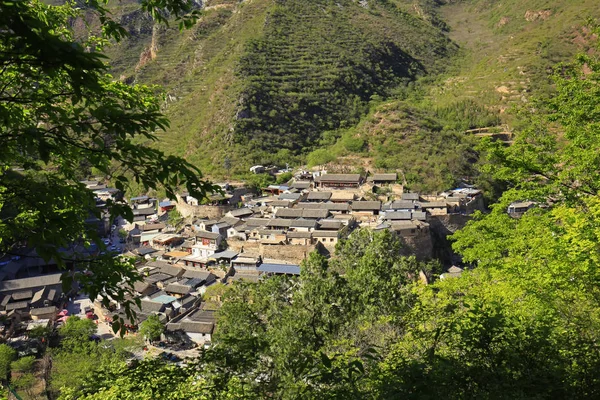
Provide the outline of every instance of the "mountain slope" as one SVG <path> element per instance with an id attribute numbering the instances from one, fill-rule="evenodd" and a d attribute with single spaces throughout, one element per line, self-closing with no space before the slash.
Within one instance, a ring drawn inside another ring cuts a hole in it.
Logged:
<path id="1" fill-rule="evenodd" d="M 164 86 L 168 95 L 165 109 L 172 122 L 170 130 L 160 135 L 161 141 L 158 145 L 167 151 L 185 156 L 209 173 L 222 171 L 223 158 L 227 155 L 232 160 L 233 172 L 245 170 L 251 162 L 288 162 L 291 153 L 304 153 L 319 140 L 323 132 L 356 124 L 365 111 L 372 95 L 387 96 L 397 86 L 428 72 L 439 71 L 443 59 L 454 51 L 454 47 L 439 29 L 386 1 L 316 0 L 251 0 L 240 2 L 224 0 L 206 3 L 203 17 L 193 29 L 181 32 L 174 28 L 148 27 L 142 16 L 123 14 L 123 19 L 132 34 L 132 40 L 113 48 L 111 54 L 116 76 L 144 83 L 155 83 Z"/>

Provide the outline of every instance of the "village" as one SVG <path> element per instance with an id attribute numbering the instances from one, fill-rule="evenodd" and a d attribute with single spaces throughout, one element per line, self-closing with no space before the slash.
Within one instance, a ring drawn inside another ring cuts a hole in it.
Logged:
<path id="1" fill-rule="evenodd" d="M 300 171 L 286 183 L 264 187 L 260 192 L 223 183 L 221 192 L 212 194 L 207 201 L 202 202 L 186 193 L 179 193 L 175 201 L 139 196 L 123 200 L 123 194 L 97 180 L 81 182 L 96 195 L 100 209 L 108 200 L 128 202 L 133 212 L 133 221 L 111 220 L 108 214 L 103 219 L 93 218 L 86 222 L 95 225 L 107 249 L 78 247 L 70 250 L 93 255 L 110 251 L 116 256 L 133 259 L 142 279 L 131 288 L 140 305 L 135 307 L 136 320 L 127 325 L 127 334 L 135 334 L 139 326 L 151 315 L 157 315 L 165 328 L 162 343 L 174 343 L 182 349 L 210 345 L 218 306 L 219 291 L 212 288 L 241 281 L 257 282 L 271 275 L 300 275 L 302 261 L 314 250 L 328 257 L 334 254 L 336 245 L 357 229 L 389 230 L 401 238 L 405 255 L 413 255 L 422 261 L 434 258 L 436 241 L 463 226 L 474 211 L 485 209 L 482 191 L 466 183 L 439 194 L 422 194 L 404 191 L 396 173 L 344 174 Z M 61 283 L 61 271 L 24 248 L 23 255 L 3 258 L 0 279 L 0 311 L 4 318 L 1 332 L 14 347 L 33 353 L 40 344 L 28 339 L 27 332 L 38 327 L 59 327 L 71 314 L 95 320 L 102 339 L 115 337 L 110 325 L 115 315 L 127 319 L 121 303 L 113 302 L 109 308 L 75 289 L 65 292 Z M 459 276 L 463 269 L 449 261 L 442 278 Z M 173 212 L 181 216 L 181 223 L 175 226 L 170 223 Z"/>

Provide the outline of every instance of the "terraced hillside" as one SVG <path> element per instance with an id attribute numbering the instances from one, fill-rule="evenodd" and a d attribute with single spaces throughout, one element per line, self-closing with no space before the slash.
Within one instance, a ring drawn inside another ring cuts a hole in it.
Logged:
<path id="1" fill-rule="evenodd" d="M 443 36 L 437 36 L 434 29 L 414 17 L 393 8 L 381 8 L 374 2 L 366 9 L 352 1 L 327 1 L 282 0 L 269 12 L 263 38 L 248 43 L 248 52 L 240 62 L 239 73 L 245 84 L 235 127 L 236 140 L 247 143 L 250 148 L 270 151 L 282 148 L 298 150 L 314 144 L 324 131 L 354 125 L 366 111 L 365 107 L 372 95 L 387 96 L 393 88 L 403 81 L 407 82 L 426 71 L 425 63 L 432 67 L 447 55 L 449 46 Z"/>
<path id="2" fill-rule="evenodd" d="M 231 173 L 243 171 L 253 162 L 287 162 L 295 154 L 306 153 L 321 137 L 323 132 L 355 124 L 366 111 L 371 95 L 386 96 L 398 85 L 424 74 L 438 71 L 442 60 L 454 51 L 454 47 L 439 29 L 384 0 L 355 1 L 351 0 L 248 0 L 240 2 L 232 0 L 206 2 L 203 16 L 196 26 L 184 32 L 171 28 L 149 26 L 142 16 L 122 14 L 133 39 L 111 49 L 115 76 L 134 81 L 162 85 L 168 93 L 164 108 L 171 120 L 171 129 L 161 135 L 160 146 L 167 151 L 185 156 L 209 173 L 223 173 L 223 157 L 228 156 L 233 167 Z"/>

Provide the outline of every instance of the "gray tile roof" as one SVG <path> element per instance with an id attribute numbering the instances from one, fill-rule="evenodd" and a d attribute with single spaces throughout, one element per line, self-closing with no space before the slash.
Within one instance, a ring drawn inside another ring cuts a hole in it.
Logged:
<path id="1" fill-rule="evenodd" d="M 373 211 L 380 210 L 381 208 L 381 202 L 379 201 L 353 201 L 351 205 L 352 212 L 353 211 Z"/>
<path id="2" fill-rule="evenodd" d="M 300 219 L 296 220 L 292 220 L 291 225 L 290 223 L 290 228 L 297 228 L 295 227 L 302 228 L 316 228 L 317 224 L 316 220 L 311 220 Z"/>
<path id="3" fill-rule="evenodd" d="M 192 287 L 187 285 L 185 285 L 178 283 L 174 283 L 167 285 L 164 290 L 165 292 L 169 293 L 182 294 L 180 295 L 187 294 L 192 291 Z"/>
<path id="4" fill-rule="evenodd" d="M 45 286 L 56 285 L 61 283 L 60 276 L 61 278 L 61 273 L 55 273 L 57 274 L 52 274 L 35 277 L 18 279 L 4 281 L 0 282 L 0 292 L 6 291 L 10 291 L 30 289 L 39 288 Z"/>
<path id="5" fill-rule="evenodd" d="M 213 240 L 217 240 L 215 239 L 219 238 L 220 234 L 206 231 L 197 231 L 195 235 L 198 238 L 203 238 Z"/>
<path id="6" fill-rule="evenodd" d="M 350 183 L 358 183 L 361 178 L 360 174 L 325 174 L 315 178 L 315 182 L 329 182 Z"/>
<path id="7" fill-rule="evenodd" d="M 229 212 L 233 217 L 241 217 L 248 216 L 253 214 L 253 212 L 251 209 L 247 208 L 242 208 L 238 209 L 232 210 Z"/>
<path id="8" fill-rule="evenodd" d="M 49 307 L 32 308 L 29 313 L 33 316 L 44 315 L 44 314 L 55 313 L 57 312 L 57 308 L 54 306 L 47 306 Z"/>
<path id="9" fill-rule="evenodd" d="M 373 181 L 396 181 L 398 177 L 397 173 L 382 173 L 380 174 L 374 174 L 372 178 Z"/>
<path id="10" fill-rule="evenodd" d="M 419 194 L 417 193 L 413 193 L 405 192 L 407 193 L 402 193 L 401 198 L 403 200 L 411 200 L 418 201 L 419 199 Z"/>
<path id="11" fill-rule="evenodd" d="M 278 209 L 275 214 L 275 218 L 298 218 L 302 216 L 302 209 L 292 208 L 293 209 L 289 209 L 281 208 L 283 209 Z"/>
<path id="12" fill-rule="evenodd" d="M 338 230 L 342 228 L 343 224 L 343 222 L 339 220 L 322 220 L 320 221 L 319 222 L 319 229 L 324 230 L 328 230 L 333 229 Z"/>
<path id="13" fill-rule="evenodd" d="M 338 237 L 339 233 L 338 231 L 330 231 L 316 230 L 312 232 L 312 234 L 314 238 L 319 237 Z"/>
<path id="14" fill-rule="evenodd" d="M 307 200 L 311 201 L 312 200 L 323 201 L 327 201 L 331 198 L 332 194 L 331 192 L 324 192 L 312 191 L 308 193 Z"/>
<path id="15" fill-rule="evenodd" d="M 311 232 L 299 231 L 295 231 L 291 232 L 288 232 L 286 236 L 287 236 L 288 239 L 300 238 L 304 239 L 308 239 L 312 238 L 312 234 Z"/>
<path id="16" fill-rule="evenodd" d="M 385 214 L 384 219 L 387 220 L 410 220 L 412 217 L 411 212 L 407 211 L 386 211 Z"/>
<path id="17" fill-rule="evenodd" d="M 289 228 L 291 224 L 291 220 L 286 219 L 274 218 L 270 220 L 266 226 L 269 227 L 282 227 Z"/>

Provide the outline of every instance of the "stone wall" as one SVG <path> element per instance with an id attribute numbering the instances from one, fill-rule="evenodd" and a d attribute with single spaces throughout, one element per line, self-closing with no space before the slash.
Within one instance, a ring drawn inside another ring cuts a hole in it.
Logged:
<path id="1" fill-rule="evenodd" d="M 433 255 L 433 243 L 432 238 L 430 233 L 421 235 L 406 237 L 401 237 L 404 246 L 402 254 L 407 256 L 414 255 L 419 261 L 428 260 L 432 259 Z"/>
<path id="2" fill-rule="evenodd" d="M 196 218 L 219 219 L 223 217 L 228 211 L 235 209 L 235 207 L 230 205 L 218 206 L 203 205 L 195 206 L 190 205 L 186 203 L 177 195 L 177 204 L 176 208 L 184 218 L 192 217 Z"/>
<path id="3" fill-rule="evenodd" d="M 281 260 L 293 263 L 300 264 L 310 253 L 316 249 L 316 245 L 264 245 L 256 241 L 228 240 L 229 249 L 239 252 L 244 252 L 259 255 L 264 259 L 272 259 Z"/>

